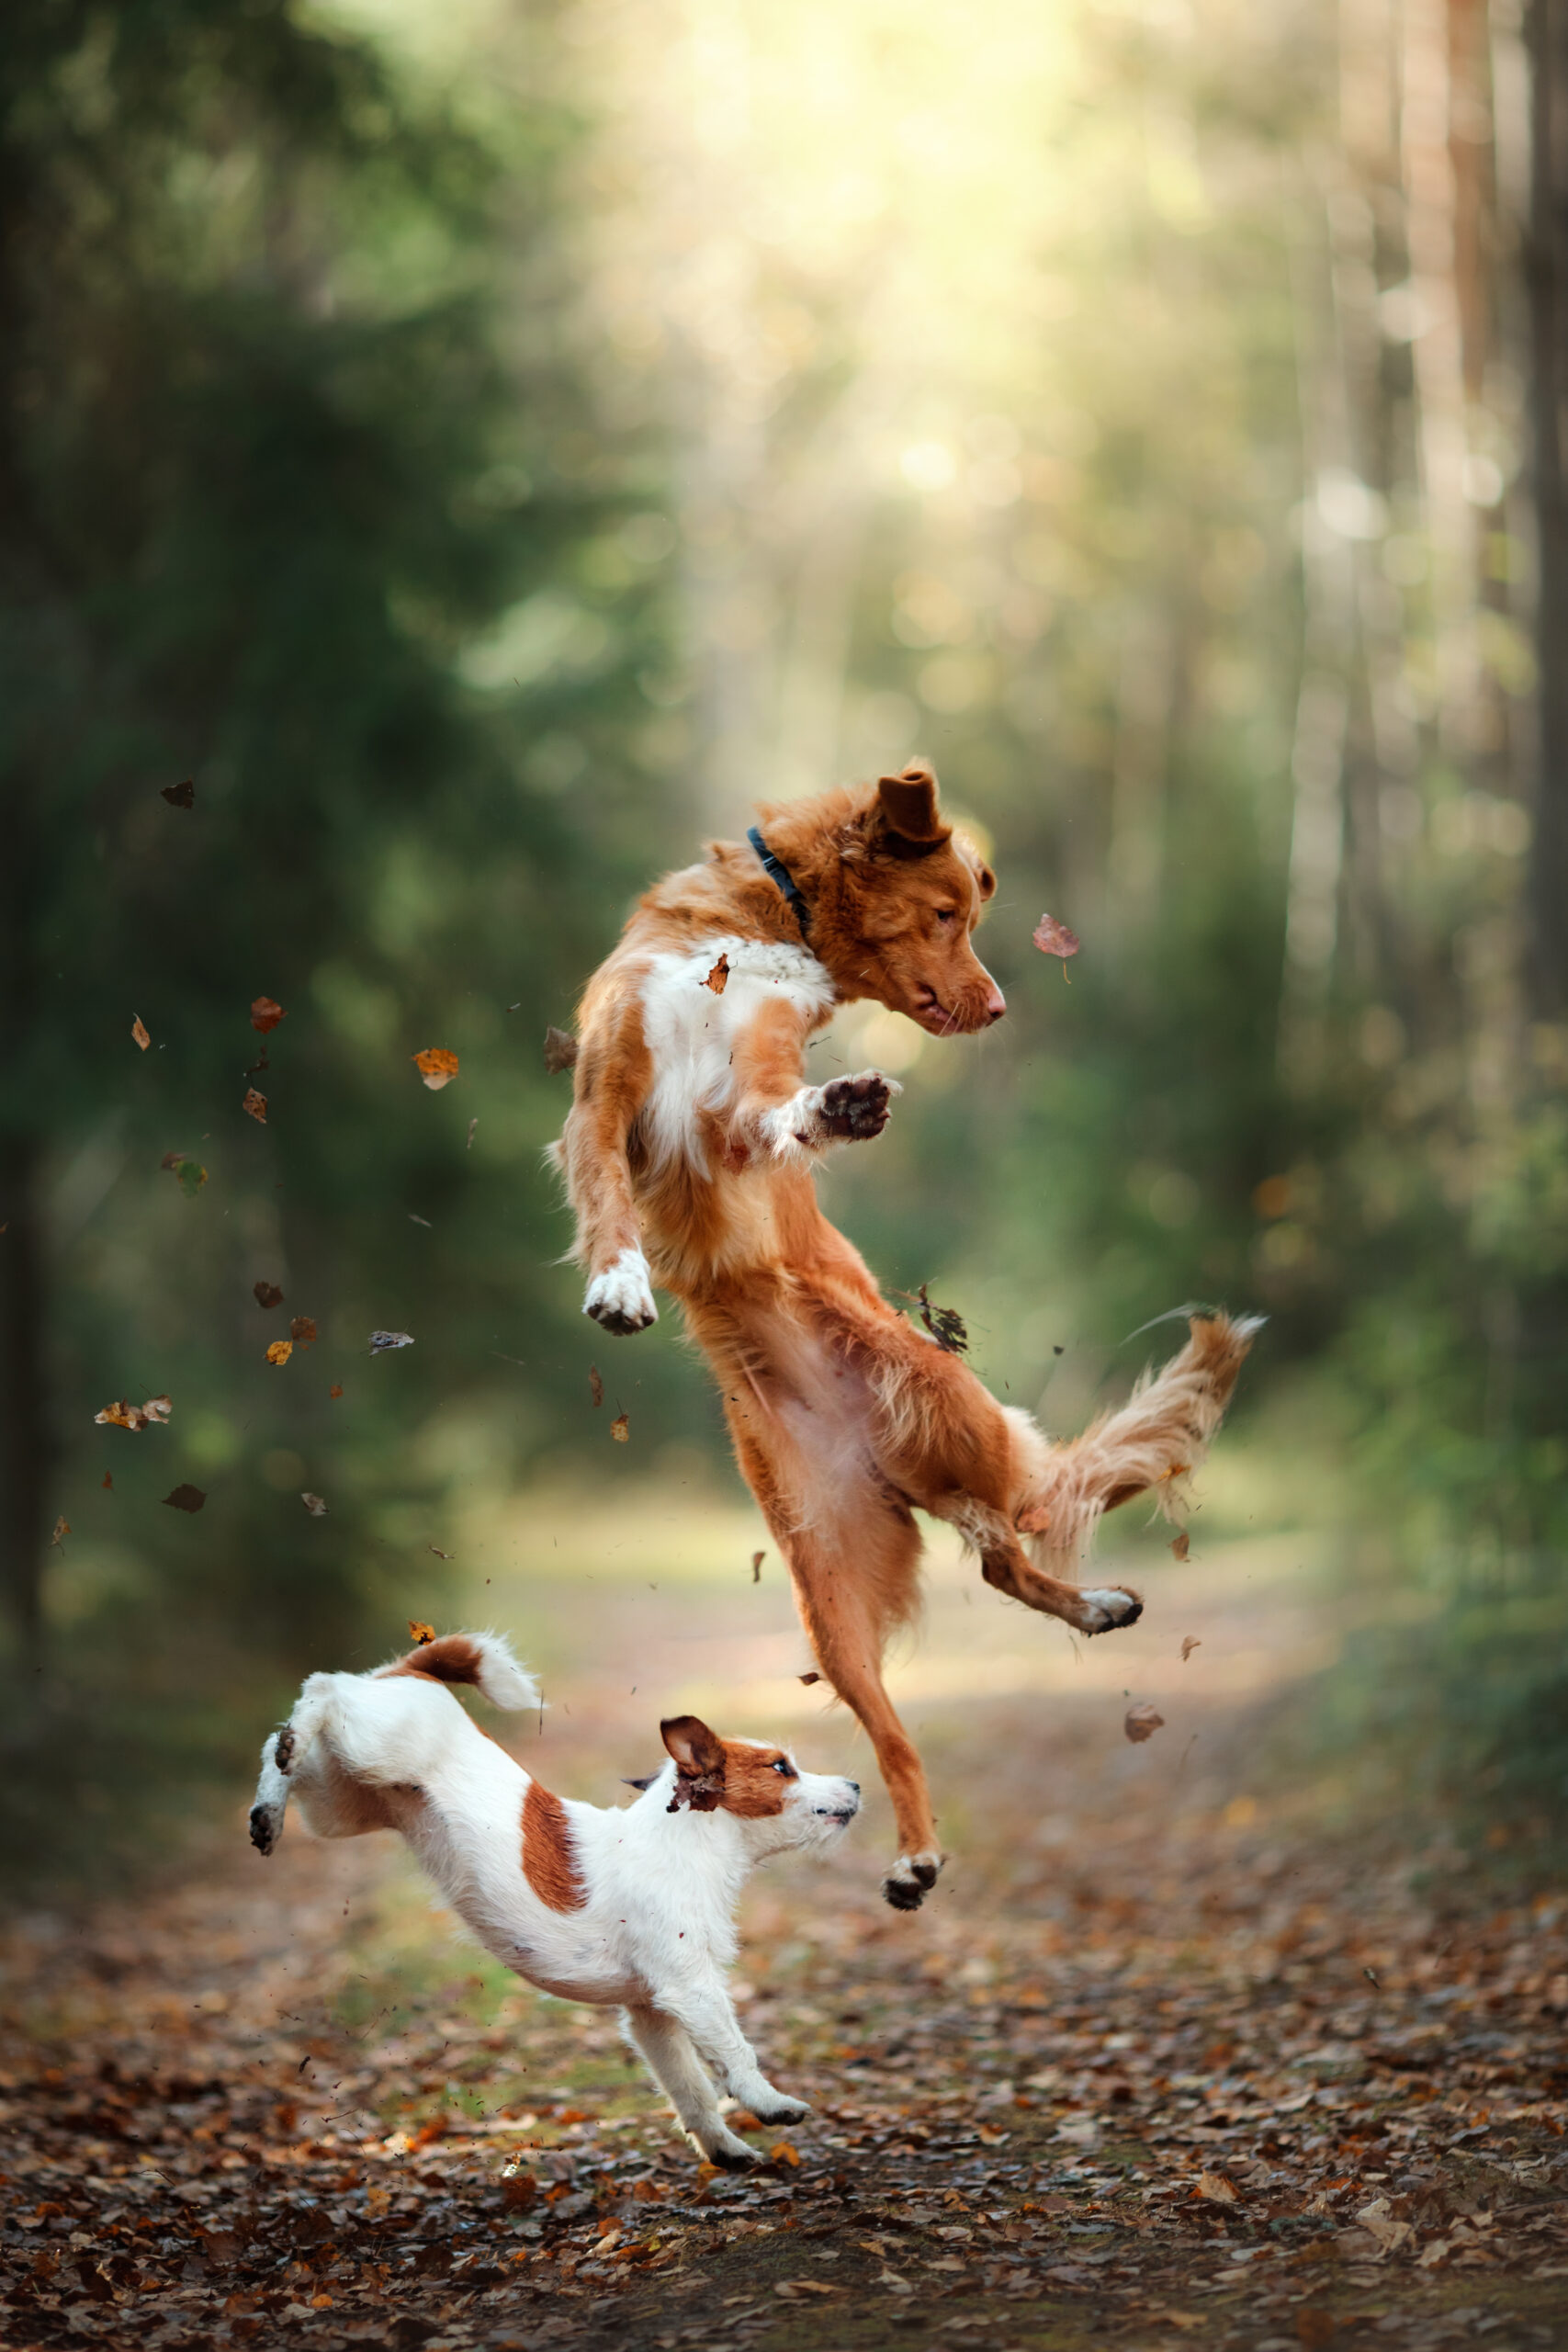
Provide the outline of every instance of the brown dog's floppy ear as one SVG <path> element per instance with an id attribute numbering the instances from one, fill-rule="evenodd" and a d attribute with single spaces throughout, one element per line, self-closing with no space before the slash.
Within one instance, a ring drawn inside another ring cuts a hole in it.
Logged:
<path id="1" fill-rule="evenodd" d="M 661 1722 L 661 1738 L 677 1766 L 676 1789 L 668 1810 L 673 1812 L 684 1804 L 698 1812 L 716 1809 L 722 1796 L 726 1759 L 723 1742 L 698 1718 L 688 1715 Z"/>
<path id="2" fill-rule="evenodd" d="M 938 812 L 938 784 L 934 772 L 926 762 L 914 762 L 897 776 L 883 776 L 877 786 L 880 816 L 889 831 L 908 842 L 934 844 L 946 838 L 951 829 L 942 824 Z"/>

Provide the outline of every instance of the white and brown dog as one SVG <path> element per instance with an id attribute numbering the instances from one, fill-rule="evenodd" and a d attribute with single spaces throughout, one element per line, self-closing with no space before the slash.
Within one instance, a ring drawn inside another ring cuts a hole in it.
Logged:
<path id="1" fill-rule="evenodd" d="M 797 2121 L 808 2109 L 768 2083 L 738 2022 L 725 1979 L 735 1954 L 734 1907 L 750 1870 L 769 1856 L 826 1846 L 840 1835 L 861 1806 L 858 1783 L 801 1772 L 781 1747 L 720 1737 L 693 1715 L 665 1721 L 660 1728 L 670 1759 L 632 1804 L 614 1811 L 555 1796 L 474 1724 L 446 1685 L 468 1684 L 504 1710 L 537 1706 L 538 1689 L 496 1634 L 457 1634 L 434 1640 L 370 1674 L 315 1673 L 307 1679 L 287 1725 L 266 1740 L 249 1834 L 263 1855 L 275 1849 L 291 1797 L 312 1835 L 337 1838 L 389 1827 L 400 1831 L 455 1910 L 495 1958 L 542 1990 L 569 2000 L 622 2008 L 624 2028 L 704 2158 L 739 2170 L 759 2158 L 723 2121 L 715 2080 L 765 2125 Z"/>

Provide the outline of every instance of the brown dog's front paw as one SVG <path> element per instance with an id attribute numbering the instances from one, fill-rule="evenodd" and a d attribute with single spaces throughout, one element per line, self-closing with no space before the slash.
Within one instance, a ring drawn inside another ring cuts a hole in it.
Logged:
<path id="1" fill-rule="evenodd" d="M 892 1098 L 902 1091 L 898 1084 L 877 1070 L 870 1070 L 830 1081 L 822 1088 L 819 1116 L 825 1133 L 833 1139 L 868 1140 L 880 1134 L 889 1119 Z"/>
<path id="2" fill-rule="evenodd" d="M 901 1854 L 882 1882 L 883 1897 L 893 1908 L 908 1911 L 919 1907 L 926 1894 L 935 1883 L 942 1860 L 941 1854 L 929 1849 L 913 1854 Z"/>

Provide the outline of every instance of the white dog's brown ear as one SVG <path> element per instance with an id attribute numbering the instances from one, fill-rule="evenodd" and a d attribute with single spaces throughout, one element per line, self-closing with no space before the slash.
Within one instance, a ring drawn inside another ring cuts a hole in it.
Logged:
<path id="1" fill-rule="evenodd" d="M 897 776 L 882 776 L 877 786 L 879 811 L 888 831 L 911 842 L 934 844 L 947 838 L 950 829 L 942 823 L 938 811 L 938 781 L 930 764 L 921 761 L 909 763 Z"/>
<path id="2" fill-rule="evenodd" d="M 676 1788 L 668 1810 L 673 1812 L 685 1805 L 695 1811 L 716 1810 L 723 1794 L 726 1757 L 724 1744 L 701 1719 L 689 1715 L 661 1722 L 661 1737 L 677 1768 Z"/>

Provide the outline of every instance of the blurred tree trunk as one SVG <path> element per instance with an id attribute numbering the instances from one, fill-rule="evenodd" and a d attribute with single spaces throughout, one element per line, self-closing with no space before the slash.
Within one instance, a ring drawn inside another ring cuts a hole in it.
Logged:
<path id="1" fill-rule="evenodd" d="M 4 1460 L 3 1495 L 0 1498 L 0 1556 L 3 1560 L 5 1605 L 26 1652 L 35 1652 L 41 1637 L 41 1593 L 48 1479 L 51 1454 L 40 1346 L 44 1320 L 41 1235 L 37 1186 L 38 1148 L 29 1137 L 10 1134 L 0 1140 L 0 1212 L 7 1229 L 0 1242 L 0 1460 Z"/>
<path id="2" fill-rule="evenodd" d="M 1568 0 L 1533 0 L 1527 27 L 1532 74 L 1532 174 L 1529 273 L 1530 303 L 1535 495 L 1539 549 L 1538 640 L 1540 676 L 1539 777 L 1530 882 L 1532 1005 L 1539 1017 L 1557 1020 L 1568 1012 L 1568 482 L 1565 479 L 1564 403 L 1568 401 Z"/>

